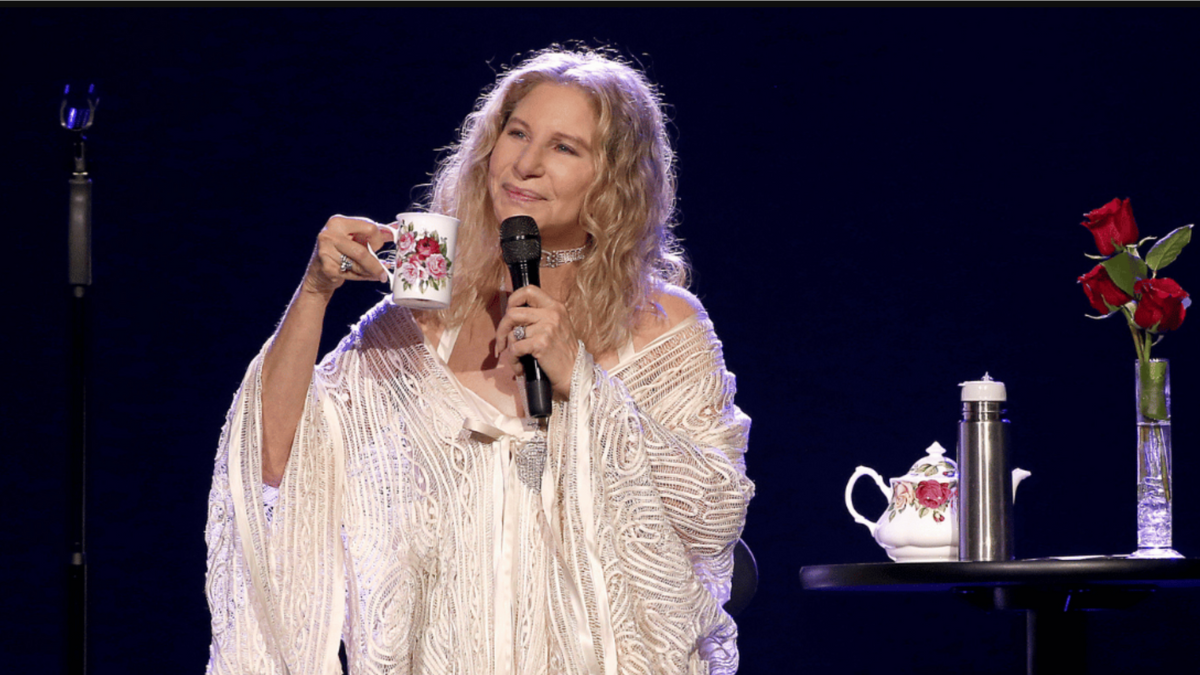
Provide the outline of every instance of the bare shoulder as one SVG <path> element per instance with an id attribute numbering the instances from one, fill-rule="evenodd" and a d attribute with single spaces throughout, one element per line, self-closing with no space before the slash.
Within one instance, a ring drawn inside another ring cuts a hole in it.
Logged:
<path id="1" fill-rule="evenodd" d="M 699 299 L 687 290 L 667 283 L 652 299 L 652 307 L 640 313 L 640 318 L 634 337 L 634 348 L 639 349 L 665 333 L 677 325 L 693 316 L 704 315 L 705 311 Z"/>
<path id="2" fill-rule="evenodd" d="M 704 314 L 704 309 L 699 299 L 688 290 L 668 283 L 654 299 L 655 304 L 661 308 L 661 312 L 665 314 L 668 329 L 693 316 Z"/>

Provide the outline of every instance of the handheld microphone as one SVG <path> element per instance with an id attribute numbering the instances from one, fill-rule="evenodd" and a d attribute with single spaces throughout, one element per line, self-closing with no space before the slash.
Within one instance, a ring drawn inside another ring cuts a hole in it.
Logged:
<path id="1" fill-rule="evenodd" d="M 510 271 L 514 291 L 528 285 L 539 285 L 539 272 L 541 256 L 540 234 L 536 222 L 529 216 L 519 215 L 507 218 L 500 225 L 500 234 L 502 258 Z M 525 374 L 528 411 L 532 418 L 545 418 L 550 416 L 552 408 L 552 388 L 551 383 L 532 354 L 519 357 Z"/>

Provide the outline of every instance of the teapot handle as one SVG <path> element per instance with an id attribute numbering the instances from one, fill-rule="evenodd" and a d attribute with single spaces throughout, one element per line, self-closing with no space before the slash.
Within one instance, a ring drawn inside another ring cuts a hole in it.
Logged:
<path id="1" fill-rule="evenodd" d="M 870 468 L 862 466 L 858 466 L 847 484 L 845 491 L 845 505 L 855 521 L 867 527 L 874 536 L 876 527 L 876 523 L 868 520 L 858 513 L 854 507 L 852 501 L 852 494 L 854 486 L 857 480 L 864 475 L 868 475 L 872 477 L 886 498 L 890 500 L 891 496 L 890 492 L 877 472 Z"/>

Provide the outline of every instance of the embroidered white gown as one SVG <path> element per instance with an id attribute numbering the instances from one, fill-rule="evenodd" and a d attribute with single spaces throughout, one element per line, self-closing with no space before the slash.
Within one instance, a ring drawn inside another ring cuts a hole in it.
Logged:
<path id="1" fill-rule="evenodd" d="M 736 625 L 720 607 L 728 597 L 732 555 L 754 487 L 743 471 L 749 420 L 732 404 L 735 386 L 707 317 L 689 318 L 606 373 L 581 346 L 572 377 L 570 402 L 557 402 L 544 435 L 527 421 L 506 417 L 457 382 L 444 363 L 454 336 L 432 349 L 407 310 L 381 302 L 317 368 L 278 497 L 264 513 L 261 474 L 260 355 L 250 367 L 222 432 L 209 504 L 207 592 L 212 618 L 209 674 L 339 674 L 338 644 L 345 639 L 350 674 L 516 674 L 735 673 L 737 666 Z"/>

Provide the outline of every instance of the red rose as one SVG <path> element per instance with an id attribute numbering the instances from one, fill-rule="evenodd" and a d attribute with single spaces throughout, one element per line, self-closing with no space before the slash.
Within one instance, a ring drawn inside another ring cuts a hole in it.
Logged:
<path id="1" fill-rule="evenodd" d="M 439 245 L 437 239 L 433 237 L 425 237 L 416 242 L 416 252 L 420 259 L 424 259 L 431 255 L 439 252 Z"/>
<path id="2" fill-rule="evenodd" d="M 1108 314 L 1116 308 L 1128 302 L 1133 299 L 1118 287 L 1111 279 L 1103 265 L 1098 264 L 1092 270 L 1078 278 L 1093 308 L 1103 314 Z M 1111 308 L 1105 305 L 1106 301 Z"/>
<path id="3" fill-rule="evenodd" d="M 1153 329 L 1155 333 L 1177 329 L 1185 318 L 1187 306 L 1190 302 L 1188 294 L 1173 280 L 1165 278 L 1139 280 L 1135 284 L 1135 292 L 1140 295 L 1134 317 L 1134 322 L 1143 329 Z"/>
<path id="4" fill-rule="evenodd" d="M 933 509 L 940 508 L 949 501 L 951 493 L 950 489 L 948 485 L 934 480 L 927 480 L 919 483 L 916 489 L 916 499 L 919 505 Z"/>
<path id="5" fill-rule="evenodd" d="M 1128 200 L 1114 199 L 1099 209 L 1087 213 L 1088 220 L 1080 224 L 1088 228 L 1094 237 L 1097 248 L 1102 255 L 1109 256 L 1116 251 L 1115 245 L 1127 246 L 1136 243 L 1138 236 L 1138 229 Z"/>

